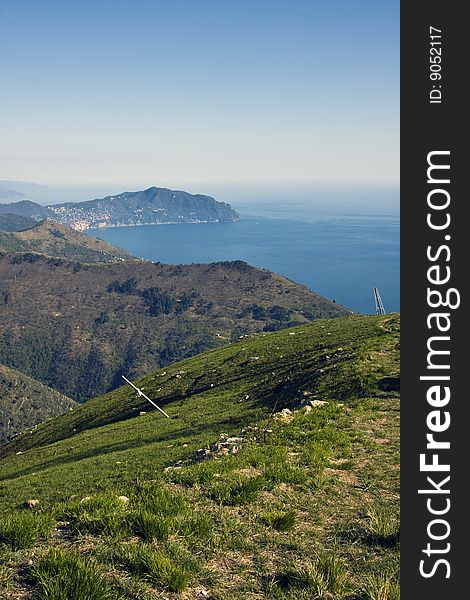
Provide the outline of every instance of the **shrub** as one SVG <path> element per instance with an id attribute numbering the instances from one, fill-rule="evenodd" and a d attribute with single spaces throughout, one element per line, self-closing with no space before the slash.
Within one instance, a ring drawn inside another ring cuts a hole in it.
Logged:
<path id="1" fill-rule="evenodd" d="M 170 314 L 176 305 L 176 299 L 170 296 L 165 292 L 156 287 L 152 287 L 141 291 L 139 295 L 143 298 L 149 309 L 149 314 L 153 316 L 158 316 L 161 314 Z"/>
<path id="2" fill-rule="evenodd" d="M 108 293 L 115 292 L 119 294 L 124 294 L 131 295 L 137 293 L 137 281 L 135 278 L 131 278 L 123 282 L 120 282 L 116 280 L 109 284 L 107 288 Z"/>
<path id="3" fill-rule="evenodd" d="M 170 473 L 168 478 L 173 482 L 182 484 L 191 487 L 197 484 L 202 485 L 208 485 L 219 475 L 228 473 L 238 465 L 237 457 L 228 455 L 223 457 L 217 461 L 213 460 L 208 460 L 195 464 L 190 467 L 183 467 Z"/>
<path id="4" fill-rule="evenodd" d="M 42 600 L 81 600 L 117 600 L 117 595 L 105 580 L 96 563 L 90 559 L 86 559 L 74 550 L 66 551 L 57 548 L 53 548 L 32 567 L 31 576 L 37 587 L 38 598 Z"/>
<path id="5" fill-rule="evenodd" d="M 275 320 L 280 321 L 288 321 L 290 317 L 292 310 L 278 305 L 273 305 L 269 310 L 270 317 Z"/>
<path id="6" fill-rule="evenodd" d="M 51 515 L 39 513 L 20 512 L 19 511 L 10 514 L 0 519 L 0 540 L 14 551 L 33 547 L 38 542 L 40 538 L 46 538 L 50 533 L 55 525 L 55 521 Z"/>
<path id="7" fill-rule="evenodd" d="M 268 315 L 268 310 L 265 308 L 256 304 L 253 304 L 252 311 L 252 318 L 255 320 L 263 320 L 267 319 Z"/>

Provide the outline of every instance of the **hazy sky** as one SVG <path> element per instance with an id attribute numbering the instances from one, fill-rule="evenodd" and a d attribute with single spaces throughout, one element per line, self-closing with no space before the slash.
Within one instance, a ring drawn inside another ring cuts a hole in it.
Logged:
<path id="1" fill-rule="evenodd" d="M 162 185 L 180 188 L 189 183 L 320 182 L 338 184 L 397 185 L 399 174 L 399 0 L 101 0 L 0 0 L 0 179 L 32 181 L 48 185 L 111 185 L 118 190 L 122 182 L 140 187 Z"/>

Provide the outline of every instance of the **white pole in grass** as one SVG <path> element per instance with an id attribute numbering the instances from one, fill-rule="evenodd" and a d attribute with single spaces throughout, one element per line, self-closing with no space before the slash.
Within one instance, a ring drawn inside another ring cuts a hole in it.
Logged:
<path id="1" fill-rule="evenodd" d="M 122 378 L 132 387 L 137 391 L 138 396 L 142 396 L 148 401 L 156 408 L 165 416 L 170 419 L 170 416 L 162 409 L 155 403 L 145 394 L 136 386 L 123 375 L 122 374 Z"/>

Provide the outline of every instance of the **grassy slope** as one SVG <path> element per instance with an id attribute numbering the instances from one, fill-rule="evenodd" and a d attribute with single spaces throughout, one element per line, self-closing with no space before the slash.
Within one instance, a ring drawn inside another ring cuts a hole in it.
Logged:
<path id="1" fill-rule="evenodd" d="M 104 263 L 133 258 L 129 253 L 106 242 L 76 231 L 70 228 L 48 220 L 45 220 L 26 230 L 7 234 L 0 234 L 0 249 L 7 251 L 36 252 L 50 256 L 62 258 L 67 258 L 84 262 L 96 263 Z"/>
<path id="2" fill-rule="evenodd" d="M 40 499 L 41 514 L 52 511 L 64 522 L 48 544 L 66 549 L 71 541 L 99 571 L 107 572 L 120 598 L 158 598 L 158 591 L 178 588 L 174 581 L 155 576 L 155 561 L 169 560 L 188 575 L 186 598 L 199 598 L 202 587 L 214 598 L 358 598 L 382 600 L 397 598 L 398 402 L 396 391 L 382 391 L 398 378 L 398 317 L 352 317 L 318 322 L 273 334 L 258 334 L 233 345 L 197 356 L 138 380 L 141 387 L 173 416 L 170 421 L 134 397 L 128 387 L 94 400 L 16 440 L 5 448 L 0 487 L 1 510 L 9 512 L 28 497 Z M 156 480 L 152 496 L 165 489 L 182 498 L 181 516 L 163 516 L 168 532 L 162 538 L 160 522 L 156 543 L 132 537 L 132 533 L 145 538 L 137 524 L 148 501 L 143 481 Z M 88 510 L 72 499 L 107 491 L 128 495 L 132 499 L 124 511 L 107 497 L 98 502 L 106 506 L 105 517 L 98 505 Z M 205 461 L 196 459 L 197 451 L 221 441 L 221 434 L 241 435 L 236 454 L 209 453 Z M 44 542 L 34 550 L 5 554 L 4 577 L 16 572 L 18 563 L 28 557 L 37 562 L 46 550 Z M 309 412 L 296 410 L 294 419 L 280 420 L 269 416 L 287 406 L 295 407 L 306 397 L 331 401 Z M 27 580 L 19 574 L 19 589 L 27 590 Z M 201 513 L 209 520 L 201 526 Z"/>
<path id="3" fill-rule="evenodd" d="M 174 361 L 232 341 L 244 334 L 262 330 L 266 326 L 286 326 L 321 317 L 340 316 L 350 312 L 300 285 L 267 271 L 255 268 L 241 262 L 178 266 L 127 261 L 108 264 L 85 264 L 37 255 L 15 255 L 0 256 L 0 278 L 2 285 L 0 296 L 0 362 L 23 372 L 74 399 L 82 401 L 115 388 L 123 372 L 135 377 Z M 152 311 L 152 304 L 143 294 L 156 291 L 171 303 L 163 312 Z M 285 320 L 279 321 L 270 313 L 277 306 L 282 308 L 286 314 Z M 134 282 L 130 289 L 115 290 L 112 284 L 130 282 Z M 263 315 L 254 314 L 253 306 L 261 307 Z"/>
<path id="4" fill-rule="evenodd" d="M 17 371 L 0 364 L 0 444 L 4 444 L 15 435 L 29 427 L 32 427 L 51 417 L 59 415 L 77 404 L 74 401 L 37 381 L 32 379 Z"/>

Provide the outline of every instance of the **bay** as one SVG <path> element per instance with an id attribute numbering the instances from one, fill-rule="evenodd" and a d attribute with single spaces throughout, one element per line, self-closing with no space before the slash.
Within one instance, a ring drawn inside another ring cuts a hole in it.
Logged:
<path id="1" fill-rule="evenodd" d="M 175 264 L 204 263 L 240 259 L 253 265 L 271 270 L 289 278 L 360 313 L 374 313 L 373 287 L 378 286 L 387 312 L 399 311 L 399 218 L 395 216 L 344 216 L 320 215 L 304 220 L 265 217 L 241 213 L 241 221 L 234 223 L 157 225 L 92 229 L 89 233 L 127 250 L 137 256 L 156 262 Z"/>

